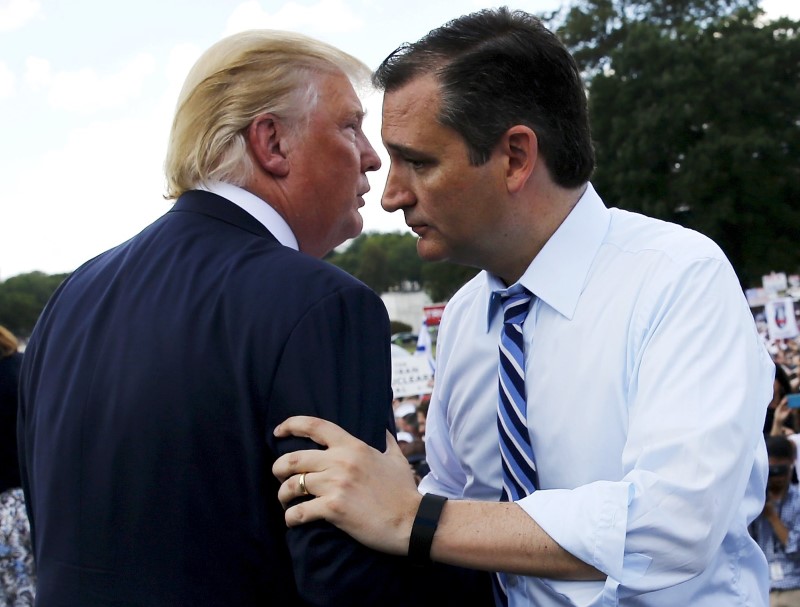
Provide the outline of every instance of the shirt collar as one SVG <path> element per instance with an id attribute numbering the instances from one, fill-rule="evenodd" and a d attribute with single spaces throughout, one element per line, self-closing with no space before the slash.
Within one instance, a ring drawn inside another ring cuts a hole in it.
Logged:
<path id="1" fill-rule="evenodd" d="M 196 189 L 208 191 L 224 198 L 237 205 L 264 225 L 282 245 L 298 250 L 299 248 L 296 238 L 288 224 L 283 218 L 269 203 L 240 187 L 225 182 L 213 181 L 206 184 L 198 185 Z"/>
<path id="2" fill-rule="evenodd" d="M 573 317 L 579 298 L 587 279 L 593 261 L 607 232 L 610 221 L 610 212 L 589 182 L 586 190 L 570 213 L 532 261 L 518 282 L 524 286 L 539 299 L 570 320 Z M 486 272 L 487 320 L 487 330 L 500 304 L 498 291 L 504 290 L 507 286 L 496 276 Z"/>

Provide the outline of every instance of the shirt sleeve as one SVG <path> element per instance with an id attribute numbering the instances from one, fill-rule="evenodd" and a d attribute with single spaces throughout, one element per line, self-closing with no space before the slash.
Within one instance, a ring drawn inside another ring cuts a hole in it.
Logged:
<path id="1" fill-rule="evenodd" d="M 759 338 L 736 276 L 726 261 L 713 258 L 692 261 L 656 275 L 644 291 L 631 321 L 636 339 L 628 382 L 628 430 L 623 455 L 623 479 L 602 480 L 571 490 L 540 490 L 518 502 L 561 547 L 608 575 L 603 595 L 632 596 L 677 585 L 702 573 L 716 556 L 729 530 L 744 526 L 759 513 L 764 500 L 762 433 L 764 413 L 772 393 L 773 364 Z"/>
<path id="2" fill-rule="evenodd" d="M 426 460 L 431 471 L 422 479 L 418 487 L 421 494 L 432 493 L 454 499 L 459 499 L 463 497 L 463 490 L 467 481 L 455 455 L 452 444 L 446 431 L 442 402 L 432 398 L 430 403 L 426 420 Z"/>

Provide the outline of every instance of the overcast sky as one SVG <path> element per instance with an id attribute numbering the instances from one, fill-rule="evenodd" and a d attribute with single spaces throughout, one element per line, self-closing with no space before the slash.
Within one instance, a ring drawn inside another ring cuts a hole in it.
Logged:
<path id="1" fill-rule="evenodd" d="M 373 68 L 402 42 L 414 40 L 450 19 L 480 8 L 507 4 L 474 0 L 403 0 L 295 0 L 290 2 L 223 0 L 140 0 L 124 3 L 111 0 L 0 0 L 0 207 L 0 280 L 37 270 L 50 274 L 72 271 L 84 261 L 134 235 L 170 207 L 162 197 L 164 186 L 162 167 L 171 116 L 183 78 L 200 53 L 222 37 L 241 30 L 259 27 L 294 30 L 325 40 L 362 59 Z M 387 214 L 378 205 L 389 161 L 380 143 L 380 96 L 364 100 L 369 112 L 364 128 L 384 161 L 384 169 L 369 176 L 372 189 L 362 210 L 366 231 L 406 231 L 402 213 Z M 800 0 L 764 0 L 762 5 L 770 16 L 786 15 L 800 20 Z M 509 6 L 537 12 L 558 8 L 560 0 L 526 0 Z"/>

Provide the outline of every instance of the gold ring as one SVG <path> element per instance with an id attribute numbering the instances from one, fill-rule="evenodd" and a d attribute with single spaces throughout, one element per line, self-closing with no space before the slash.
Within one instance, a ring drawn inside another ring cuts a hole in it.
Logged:
<path id="1" fill-rule="evenodd" d="M 300 475 L 299 480 L 299 485 L 302 495 L 310 495 L 306 487 L 305 476 L 306 478 L 306 474 L 305 472 Z"/>

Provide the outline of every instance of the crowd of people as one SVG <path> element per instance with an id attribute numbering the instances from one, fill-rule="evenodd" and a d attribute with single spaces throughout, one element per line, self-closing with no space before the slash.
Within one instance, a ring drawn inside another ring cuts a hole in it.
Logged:
<path id="1" fill-rule="evenodd" d="M 790 338 L 782 338 L 771 340 L 765 335 L 766 346 L 774 361 L 782 367 L 791 385 L 792 391 L 797 391 L 800 387 L 800 337 Z"/>
<path id="2" fill-rule="evenodd" d="M 800 338 L 783 338 L 770 340 L 765 336 L 766 345 L 775 363 L 775 376 L 772 399 L 768 405 L 763 429 L 769 458 L 768 482 L 763 511 L 751 526 L 751 532 L 768 559 L 769 565 L 771 607 L 794 607 L 800 604 L 800 489 L 797 472 L 800 468 L 800 408 L 790 405 L 790 396 L 799 392 L 800 384 Z"/>

